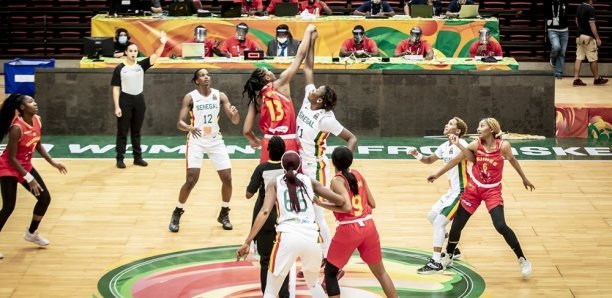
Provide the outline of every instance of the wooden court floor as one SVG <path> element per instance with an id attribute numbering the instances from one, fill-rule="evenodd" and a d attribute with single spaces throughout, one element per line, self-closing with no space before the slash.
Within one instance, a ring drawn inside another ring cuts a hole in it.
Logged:
<path id="1" fill-rule="evenodd" d="M 19 190 L 17 208 L 0 235 L 0 251 L 6 255 L 0 262 L 0 297 L 90 297 L 97 292 L 96 283 L 104 273 L 120 264 L 147 256 L 184 249 L 240 244 L 249 230 L 253 201 L 245 199 L 244 195 L 247 182 L 257 160 L 233 160 L 233 194 L 230 217 L 235 227 L 233 231 L 224 231 L 216 221 L 220 205 L 220 181 L 206 160 L 202 175 L 187 204 L 179 234 L 169 233 L 167 227 L 184 175 L 184 160 L 151 160 L 148 168 L 137 168 L 129 164 L 126 170 L 115 169 L 113 160 L 63 160 L 69 172 L 63 177 L 39 158 L 34 163 L 42 174 L 52 193 L 52 204 L 40 228 L 41 233 L 52 242 L 48 248 L 40 249 L 22 239 L 23 233 L 29 223 L 34 200 L 26 191 Z M 530 193 L 523 188 L 519 177 L 507 163 L 503 185 L 507 220 L 518 236 L 526 255 L 533 263 L 533 275 L 527 279 L 522 278 L 514 255 L 494 229 L 484 206 L 475 214 L 464 231 L 461 245 L 464 258 L 485 279 L 488 293 L 493 297 L 610 297 L 612 293 L 611 275 L 612 271 L 612 161 L 521 161 L 524 170 L 537 189 Z M 429 185 L 424 178 L 442 164 L 424 165 L 413 160 L 356 160 L 354 167 L 362 171 L 374 193 L 378 206 L 374 214 L 383 246 L 430 250 L 432 230 L 425 216 L 435 200 L 448 189 L 444 178 Z M 328 213 L 328 221 L 333 229 L 332 215 Z"/>

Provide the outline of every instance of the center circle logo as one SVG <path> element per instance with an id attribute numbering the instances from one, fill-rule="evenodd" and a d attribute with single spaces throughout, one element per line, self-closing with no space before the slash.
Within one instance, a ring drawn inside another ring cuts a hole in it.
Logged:
<path id="1" fill-rule="evenodd" d="M 98 282 L 98 291 L 104 297 L 185 297 L 228 298 L 233 297 L 248 298 L 261 297 L 259 263 L 256 259 L 235 262 L 235 253 L 239 246 L 225 246 L 173 252 L 141 259 L 115 268 L 106 273 Z M 485 292 L 485 281 L 470 266 L 458 260 L 442 274 L 418 275 L 415 270 L 424 265 L 430 257 L 429 253 L 411 249 L 383 248 L 382 252 L 385 266 L 397 289 L 399 297 L 481 297 Z M 354 254 L 350 261 L 343 269 L 346 273 L 340 283 L 343 298 L 357 298 L 384 297 L 384 292 L 366 264 L 362 262 L 358 255 Z M 303 279 L 297 279 L 296 298 L 311 297 Z"/>

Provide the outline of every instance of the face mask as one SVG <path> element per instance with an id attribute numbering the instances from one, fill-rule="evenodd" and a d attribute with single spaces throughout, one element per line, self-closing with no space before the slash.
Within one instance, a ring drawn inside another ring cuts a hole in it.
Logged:
<path id="1" fill-rule="evenodd" d="M 286 41 L 287 43 L 288 38 L 286 37 L 278 37 L 276 38 L 279 43 L 284 44 Z"/>
<path id="2" fill-rule="evenodd" d="M 121 44 L 126 44 L 128 40 L 127 36 L 119 36 L 118 41 Z"/>
<path id="3" fill-rule="evenodd" d="M 364 37 L 364 35 L 362 34 L 354 34 L 354 39 L 355 43 L 361 43 L 363 41 Z"/>
<path id="4" fill-rule="evenodd" d="M 488 43 L 489 37 L 489 32 L 487 31 L 480 31 L 480 33 L 479 40 L 480 44 L 484 44 Z"/>
<path id="5" fill-rule="evenodd" d="M 243 41 L 245 40 L 246 32 L 242 30 L 238 30 L 237 33 L 237 38 L 239 41 Z"/>
<path id="6" fill-rule="evenodd" d="M 200 43 L 204 42 L 206 37 L 206 33 L 205 29 L 201 28 L 197 28 L 196 30 L 195 37 L 196 42 Z"/>

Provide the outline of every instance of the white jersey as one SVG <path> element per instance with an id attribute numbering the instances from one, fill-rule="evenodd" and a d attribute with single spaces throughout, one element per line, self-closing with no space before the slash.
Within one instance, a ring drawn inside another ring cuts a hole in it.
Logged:
<path id="1" fill-rule="evenodd" d="M 450 191 L 455 192 L 461 192 L 467 185 L 468 178 L 467 177 L 467 163 L 465 159 L 458 164 L 447 172 L 447 176 L 449 180 L 450 186 Z M 437 157 L 441 159 L 446 163 L 447 163 L 455 157 L 460 154 L 460 150 L 457 146 L 453 145 L 448 141 L 446 141 L 438 147 L 434 153 Z M 462 139 L 458 139 L 462 146 L 467 147 L 468 145 L 466 141 Z"/>
<path id="2" fill-rule="evenodd" d="M 300 156 L 304 162 L 313 162 L 320 159 L 324 156 L 326 149 L 326 140 L 330 133 L 337 136 L 342 132 L 344 128 L 336 119 L 333 111 L 327 111 L 323 109 L 312 110 L 311 105 L 307 98 L 310 93 L 317 88 L 312 84 L 305 86 L 305 95 L 304 100 L 297 117 L 297 131 L 300 147 L 299 151 Z"/>
<path id="3" fill-rule="evenodd" d="M 192 126 L 201 130 L 202 136 L 204 138 L 212 138 L 219 135 L 219 126 L 218 124 L 220 107 L 221 107 L 219 90 L 211 88 L 211 92 L 208 96 L 204 96 L 196 89 L 189 93 L 192 99 L 192 109 L 190 113 Z M 190 133 L 190 139 L 194 138 Z"/>
<path id="4" fill-rule="evenodd" d="M 296 177 L 304 184 L 304 188 L 300 187 L 296 188 L 297 197 L 299 202 L 300 212 L 296 213 L 291 207 L 289 194 L 287 185 L 284 179 L 285 174 L 276 178 L 277 184 L 277 208 L 278 214 L 276 232 L 297 232 L 314 238 L 318 237 L 318 226 L 315 222 L 315 213 L 313 204 L 314 194 L 311 178 L 296 172 Z"/>

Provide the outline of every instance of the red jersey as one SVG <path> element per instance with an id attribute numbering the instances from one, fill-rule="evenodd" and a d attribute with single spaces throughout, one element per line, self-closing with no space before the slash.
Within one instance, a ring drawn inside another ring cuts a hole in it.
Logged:
<path id="1" fill-rule="evenodd" d="M 233 35 L 225 40 L 225 41 L 219 48 L 221 52 L 228 52 L 234 57 L 243 56 L 245 50 L 255 51 L 258 47 L 256 43 L 251 39 L 246 36 L 244 41 L 240 42 L 235 35 Z"/>
<path id="2" fill-rule="evenodd" d="M 341 47 L 344 51 L 349 52 L 357 51 L 359 50 L 363 50 L 369 53 L 370 53 L 374 52 L 377 48 L 376 44 L 373 40 L 366 37 L 365 36 L 363 42 L 359 44 L 355 44 L 355 42 L 353 38 L 348 39 L 344 41 Z"/>
<path id="3" fill-rule="evenodd" d="M 247 14 L 251 11 L 263 11 L 263 4 L 262 0 L 252 0 L 249 4 L 247 1 L 243 0 L 236 0 L 233 2 L 238 3 L 242 3 L 242 12 L 246 14 Z"/>
<path id="4" fill-rule="evenodd" d="M 9 127 L 19 126 L 21 131 L 21 135 L 19 139 L 17 147 L 16 158 L 23 168 L 28 172 L 30 172 L 32 168 L 31 160 L 35 149 L 41 137 L 41 124 L 39 116 L 35 115 L 33 118 L 33 125 L 31 126 L 23 120 L 20 116 L 16 116 Z M 9 163 L 9 154 L 8 149 L 5 149 L 0 156 L 0 177 L 9 176 L 17 177 L 20 183 L 24 181 L 22 175 Z"/>
<path id="5" fill-rule="evenodd" d="M 396 48 L 395 53 L 401 54 L 407 52 L 408 55 L 421 55 L 426 56 L 427 52 L 432 48 L 426 40 L 420 40 L 422 41 L 416 43 L 412 43 L 410 39 L 407 39 L 402 41 L 398 44 Z"/>
<path id="6" fill-rule="evenodd" d="M 296 117 L 292 100 L 288 98 L 274 89 L 273 83 L 268 83 L 260 92 L 262 99 L 260 113 L 259 127 L 262 133 L 272 135 L 281 135 L 296 134 Z"/>
<path id="7" fill-rule="evenodd" d="M 471 178 L 484 185 L 499 183 L 502 179 L 502 175 L 504 164 L 504 160 L 501 151 L 501 145 L 504 140 L 498 139 L 494 140 L 496 145 L 494 151 L 487 152 L 483 146 L 480 140 L 479 141 L 475 159 L 476 157 L 476 162 L 472 165 Z"/>
<path id="8" fill-rule="evenodd" d="M 337 221 L 348 221 L 366 217 L 366 216 L 371 214 L 372 210 L 368 203 L 368 199 L 366 186 L 363 178 L 359 172 L 353 169 L 349 170 L 355 177 L 357 181 L 358 187 L 358 194 L 353 194 L 349 187 L 348 182 L 340 172 L 336 173 L 335 177 L 336 176 L 342 177 L 345 181 L 345 185 L 349 194 L 351 198 L 352 210 L 350 213 L 342 213 L 334 212 L 334 215 Z"/>
<path id="9" fill-rule="evenodd" d="M 470 57 L 481 56 L 503 56 L 501 45 L 497 42 L 493 40 L 490 40 L 486 45 L 484 51 L 477 51 L 480 46 L 480 45 L 479 41 L 474 42 L 470 47 L 469 51 Z"/>
<path id="10" fill-rule="evenodd" d="M 315 2 L 311 5 L 310 6 L 309 1 L 303 1 L 299 3 L 299 11 L 301 12 L 305 10 L 306 10 L 311 14 L 315 14 L 315 9 L 318 8 L 319 10 L 319 15 L 323 15 L 324 13 L 324 8 L 328 7 L 323 1 Z"/>

